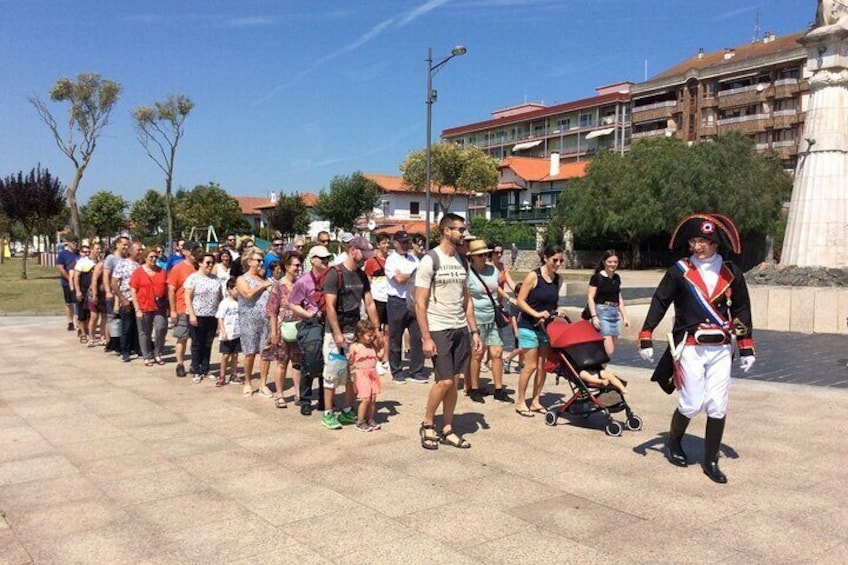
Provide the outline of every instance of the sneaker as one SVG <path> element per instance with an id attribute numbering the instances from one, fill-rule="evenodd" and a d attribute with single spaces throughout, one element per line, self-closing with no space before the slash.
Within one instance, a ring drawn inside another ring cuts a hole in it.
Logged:
<path id="1" fill-rule="evenodd" d="M 122 361 L 125 363 L 129 363 L 131 360 L 130 356 L 128 355 L 123 355 L 122 357 Z"/>
<path id="2" fill-rule="evenodd" d="M 503 370 L 504 374 L 511 374 L 512 370 L 512 363 L 513 362 L 504 360 L 503 366 Z"/>
<path id="3" fill-rule="evenodd" d="M 342 411 L 338 416 L 337 421 L 341 424 L 345 425 L 356 424 L 358 421 L 356 414 L 351 410 L 346 411 Z"/>
<path id="4" fill-rule="evenodd" d="M 310 403 L 303 403 L 300 407 L 300 411 L 301 415 L 306 416 L 310 416 L 312 413 L 312 407 Z"/>
<path id="5" fill-rule="evenodd" d="M 485 403 L 484 395 L 482 393 L 479 389 L 472 389 L 468 394 L 468 396 L 472 401 L 480 403 Z"/>
<path id="6" fill-rule="evenodd" d="M 176 368 L 176 376 L 181 378 L 186 376 L 186 372 L 184 367 L 182 364 L 178 364 Z"/>
<path id="7" fill-rule="evenodd" d="M 67 327 L 67 331 L 74 331 L 74 324 L 72 323 L 68 323 Z"/>
<path id="8" fill-rule="evenodd" d="M 507 392 L 506 388 L 501 388 L 499 389 L 495 389 L 493 396 L 495 400 L 502 402 L 510 403 L 514 403 L 514 399 L 509 396 Z"/>
<path id="9" fill-rule="evenodd" d="M 399 374 L 397 375 L 393 375 L 392 378 L 392 382 L 396 384 L 406 384 L 406 378 L 403 374 Z"/>
<path id="10" fill-rule="evenodd" d="M 343 428 L 339 421 L 333 413 L 329 412 L 324 414 L 322 418 L 322 424 L 327 428 L 331 430 L 335 430 Z"/>
<path id="11" fill-rule="evenodd" d="M 428 377 L 418 374 L 420 375 L 414 375 L 408 378 L 412 381 L 412 382 L 420 384 L 427 384 L 429 381 Z"/>
<path id="12" fill-rule="evenodd" d="M 358 423 L 354 426 L 354 430 L 361 432 L 370 432 L 373 430 L 372 429 L 368 423 L 363 421 L 364 422 Z"/>
<path id="13" fill-rule="evenodd" d="M 376 365 L 376 371 L 379 377 L 380 377 L 384 376 L 387 372 L 387 371 L 383 363 L 378 362 Z"/>
<path id="14" fill-rule="evenodd" d="M 199 374 L 195 374 L 192 378 L 192 381 L 197 384 L 201 383 L 203 378 L 203 375 Z"/>
<path id="15" fill-rule="evenodd" d="M 381 429 L 381 425 L 377 423 L 372 419 L 368 421 L 368 425 L 372 431 L 380 430 Z"/>

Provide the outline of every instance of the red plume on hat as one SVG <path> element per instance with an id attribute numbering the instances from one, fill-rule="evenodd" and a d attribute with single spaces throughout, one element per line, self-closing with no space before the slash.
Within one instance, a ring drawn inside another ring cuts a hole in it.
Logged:
<path id="1" fill-rule="evenodd" d="M 740 254 L 742 250 L 738 231 L 734 223 L 728 217 L 718 214 L 701 213 L 687 216 L 680 222 L 672 233 L 669 249 L 673 249 L 681 247 L 688 247 L 688 243 L 692 238 L 700 237 L 712 241 L 735 254 Z"/>

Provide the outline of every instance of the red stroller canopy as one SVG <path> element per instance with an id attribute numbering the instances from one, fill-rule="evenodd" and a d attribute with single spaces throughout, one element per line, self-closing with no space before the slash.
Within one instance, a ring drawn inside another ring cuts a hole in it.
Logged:
<path id="1" fill-rule="evenodd" d="M 556 320 L 547 325 L 547 333 L 552 348 L 567 348 L 572 346 L 594 342 L 603 342 L 603 338 L 590 322 L 585 320 L 581 320 L 574 323 L 569 323 L 563 320 Z"/>

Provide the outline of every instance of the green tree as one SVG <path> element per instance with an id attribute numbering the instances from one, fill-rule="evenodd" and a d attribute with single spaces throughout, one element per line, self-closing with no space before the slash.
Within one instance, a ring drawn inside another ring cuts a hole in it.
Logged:
<path id="1" fill-rule="evenodd" d="M 304 234 L 308 232 L 310 224 L 309 212 L 307 207 L 300 194 L 286 195 L 281 194 L 278 198 L 276 205 L 269 213 L 268 222 L 272 229 L 278 231 L 285 236 L 294 236 L 298 234 Z"/>
<path id="2" fill-rule="evenodd" d="M 86 204 L 81 209 L 82 222 L 86 235 L 104 235 L 111 236 L 126 226 L 127 220 L 125 213 L 128 206 L 127 201 L 109 191 L 99 191 L 91 196 Z"/>
<path id="3" fill-rule="evenodd" d="M 377 184 L 365 177 L 361 172 L 357 171 L 348 176 L 344 175 L 335 176 L 331 181 L 329 191 L 321 190 L 316 203 L 313 209 L 318 217 L 330 221 L 331 225 L 336 228 L 352 231 L 358 218 L 371 214 L 375 206 L 379 204 L 380 196 Z"/>
<path id="4" fill-rule="evenodd" d="M 172 188 L 174 162 L 177 148 L 184 133 L 183 123 L 195 105 L 186 95 L 169 95 L 165 101 L 156 101 L 153 106 L 139 106 L 134 109 L 133 116 L 138 139 L 147 154 L 165 174 L 165 200 L 166 230 L 169 243 L 173 241 L 173 221 Z"/>
<path id="5" fill-rule="evenodd" d="M 472 219 L 469 225 L 470 233 L 477 237 L 485 240 L 490 246 L 492 242 L 498 241 L 508 247 L 513 242 L 522 242 L 535 239 L 535 230 L 532 225 L 524 223 L 507 223 L 503 218 L 495 218 L 488 220 L 485 217 L 479 216 Z"/>
<path id="6" fill-rule="evenodd" d="M 491 191 L 497 185 L 497 160 L 485 153 L 476 146 L 463 147 L 458 144 L 450 142 L 444 142 L 431 145 L 431 195 L 445 212 L 449 212 L 454 199 L 459 194 Z M 405 184 L 415 191 L 425 191 L 426 187 L 426 149 L 410 153 L 400 167 Z"/>
<path id="7" fill-rule="evenodd" d="M 161 242 L 161 234 L 165 231 L 166 213 L 165 199 L 160 192 L 150 189 L 139 199 L 133 202 L 130 207 L 129 219 L 134 228 L 134 233 L 140 237 L 145 243 Z"/>
<path id="8" fill-rule="evenodd" d="M 233 232 L 237 233 L 251 228 L 245 220 L 238 202 L 215 182 L 211 182 L 207 185 L 197 185 L 190 191 L 179 190 L 176 194 L 174 204 L 176 221 L 185 229 L 214 227 L 218 234 Z"/>
<path id="9" fill-rule="evenodd" d="M 46 225 L 54 222 L 56 217 L 65 212 L 65 189 L 59 180 L 51 175 L 47 169 L 41 170 L 40 165 L 25 176 L 22 171 L 15 175 L 11 175 L 0 181 L 0 206 L 9 219 L 22 227 L 24 239 L 24 258 L 22 264 L 22 278 L 27 279 L 26 265 L 30 242 L 37 229 L 42 229 Z"/>
<path id="10" fill-rule="evenodd" d="M 610 152 L 600 152 L 591 163 L 584 178 L 569 184 L 562 196 L 556 213 L 577 237 L 592 238 L 609 235 L 628 242 L 632 249 L 634 265 L 641 264 L 640 248 L 643 241 L 656 234 L 669 232 L 684 215 L 699 212 L 711 212 L 724 214 L 732 218 L 742 233 L 773 233 L 779 222 L 782 203 L 791 193 L 792 180 L 781 168 L 779 159 L 775 155 L 758 153 L 750 139 L 740 134 L 731 134 L 707 143 L 697 144 L 691 147 L 676 139 L 660 138 L 636 141 L 625 156 Z"/>
<path id="11" fill-rule="evenodd" d="M 119 83 L 106 79 L 95 73 L 79 73 L 75 81 L 68 78 L 60 78 L 51 89 L 49 95 L 52 102 L 65 102 L 69 103 L 66 136 L 60 133 L 58 124 L 44 102 L 36 96 L 32 96 L 27 99 L 35 108 L 43 122 L 48 126 L 58 147 L 71 161 L 75 168 L 74 176 L 67 190 L 68 205 L 70 209 L 72 230 L 77 234 L 81 233 L 79 211 L 76 197 L 80 182 L 90 161 L 104 128 L 109 124 L 111 113 L 119 98 L 122 87 Z"/>

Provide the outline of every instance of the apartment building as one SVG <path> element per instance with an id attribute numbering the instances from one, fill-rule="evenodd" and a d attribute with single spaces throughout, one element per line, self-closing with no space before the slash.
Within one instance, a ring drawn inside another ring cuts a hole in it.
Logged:
<path id="1" fill-rule="evenodd" d="M 781 156 L 785 170 L 794 171 L 809 97 L 808 73 L 805 68 L 807 52 L 798 42 L 801 33 L 779 37 L 766 32 L 763 40 L 706 54 L 702 48 L 698 54 L 649 80 L 632 86 L 632 140 L 661 135 L 672 136 L 688 142 L 708 140 L 728 132 L 741 132 L 753 138 L 758 149 L 773 149 Z"/>
<path id="2" fill-rule="evenodd" d="M 590 157 L 600 149 L 626 150 L 630 140 L 630 96 L 631 82 L 622 82 L 597 88 L 595 97 L 549 106 L 539 103 L 527 103 L 494 111 L 490 120 L 445 129 L 441 136 L 443 140 L 466 145 L 475 145 L 499 160 L 514 156 L 548 159 L 552 153 L 558 153 L 563 162 L 580 161 Z"/>

